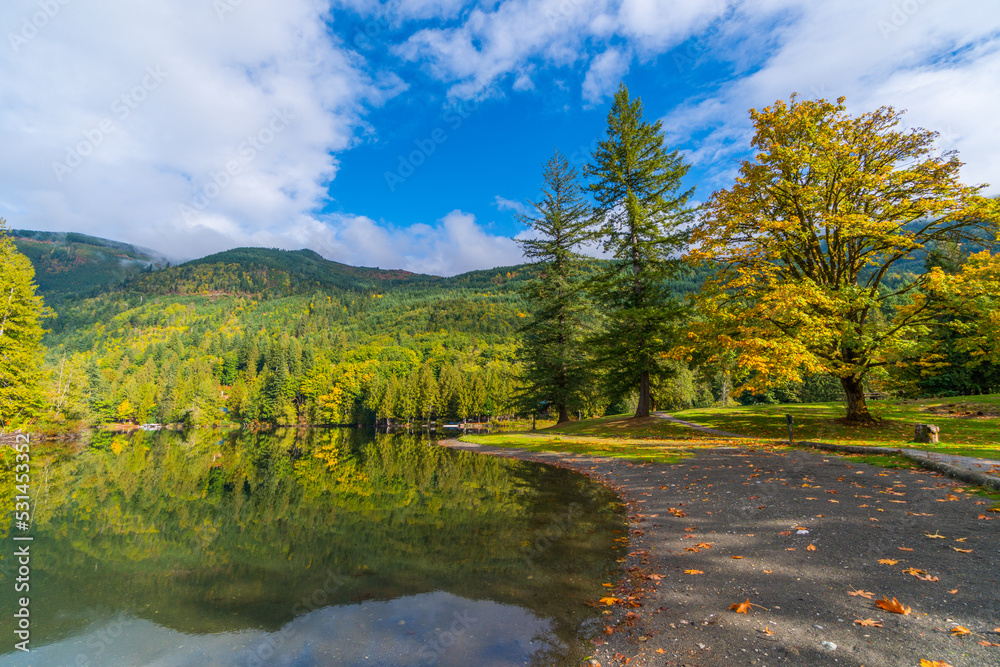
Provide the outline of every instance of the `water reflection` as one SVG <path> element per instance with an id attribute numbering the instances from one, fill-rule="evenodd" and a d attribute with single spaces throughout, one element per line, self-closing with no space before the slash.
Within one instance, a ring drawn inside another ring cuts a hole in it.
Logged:
<path id="1" fill-rule="evenodd" d="M 596 616 L 583 602 L 599 596 L 601 582 L 616 568 L 613 531 L 622 530 L 623 516 L 611 492 L 571 472 L 434 447 L 411 435 L 376 436 L 358 431 L 291 431 L 234 435 L 161 433 L 101 438 L 76 455 L 49 458 L 35 476 L 47 482 L 37 502 L 31 598 L 33 653 L 0 655 L 0 665 L 78 664 L 81 655 L 93 665 L 275 665 L 556 664 L 577 660 L 577 636 Z M 0 636 L 12 637 L 11 614 L 6 594 Z M 9 588 L 10 555 L 3 553 L 3 584 Z M 125 626 L 117 639 L 109 633 Z"/>

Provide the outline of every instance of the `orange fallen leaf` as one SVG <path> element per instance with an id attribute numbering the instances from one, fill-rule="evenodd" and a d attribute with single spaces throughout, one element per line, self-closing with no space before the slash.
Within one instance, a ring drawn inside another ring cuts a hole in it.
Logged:
<path id="1" fill-rule="evenodd" d="M 698 528 L 696 526 L 692 526 L 692 527 L 685 528 L 684 531 L 694 531 Z"/>
<path id="2" fill-rule="evenodd" d="M 817 547 L 815 545 L 811 544 L 805 548 L 808 551 L 816 551 L 817 549 Z"/>
<path id="3" fill-rule="evenodd" d="M 905 574 L 909 574 L 913 576 L 917 576 L 922 575 L 927 573 L 924 570 L 911 567 L 901 572 Z"/>
<path id="4" fill-rule="evenodd" d="M 882 621 L 876 621 L 870 618 L 865 619 L 858 619 L 854 620 L 854 623 L 865 627 L 884 627 Z"/>
<path id="5" fill-rule="evenodd" d="M 951 631 L 954 636 L 959 636 L 969 634 L 971 634 L 971 630 L 963 626 L 954 626 Z"/>
<path id="6" fill-rule="evenodd" d="M 693 575 L 704 574 L 704 572 L 700 570 L 694 569 L 690 569 L 688 570 L 684 570 L 685 574 Z"/>
<path id="7" fill-rule="evenodd" d="M 658 648 L 655 652 L 659 654 L 664 654 L 665 652 L 666 651 L 662 648 Z"/>
<path id="8" fill-rule="evenodd" d="M 987 640 L 979 640 L 981 641 L 977 642 L 979 645 L 988 647 L 993 646 L 1000 646 L 1000 643 L 991 642 Z"/>
<path id="9" fill-rule="evenodd" d="M 731 556 L 731 559 L 742 559 L 745 557 L 741 556 Z"/>
<path id="10" fill-rule="evenodd" d="M 948 591 L 949 594 L 957 594 L 957 593 L 959 589 L 958 588 Z"/>
<path id="11" fill-rule="evenodd" d="M 901 603 L 894 597 L 891 601 L 884 595 L 883 599 L 876 601 L 875 605 L 880 608 L 890 612 L 906 615 L 912 612 L 911 608 Z"/>
<path id="12" fill-rule="evenodd" d="M 734 610 L 738 613 L 748 614 L 748 613 L 754 605 L 750 602 L 748 597 L 744 603 L 736 603 L 732 604 L 729 608 L 730 610 Z"/>
<path id="13" fill-rule="evenodd" d="M 934 533 L 936 534 L 925 534 L 926 537 L 934 539 L 947 539 L 946 536 L 941 535 L 937 532 Z"/>
<path id="14" fill-rule="evenodd" d="M 891 559 L 886 558 L 884 559 L 880 559 L 879 558 L 878 563 L 888 565 L 894 565 L 898 563 L 899 561 Z"/>
<path id="15" fill-rule="evenodd" d="M 797 549 L 795 548 L 786 548 L 786 550 L 790 551 L 794 551 Z"/>
<path id="16" fill-rule="evenodd" d="M 912 548 L 898 547 L 898 550 L 902 551 L 911 552 L 914 550 Z"/>
<path id="17" fill-rule="evenodd" d="M 852 591 L 848 592 L 848 595 L 853 596 L 858 596 L 863 597 L 867 599 L 874 599 L 874 593 L 862 590 Z"/>
<path id="18" fill-rule="evenodd" d="M 767 626 L 762 630 L 760 630 L 764 635 L 769 636 L 773 636 L 774 634 L 772 631 L 771 632 Z"/>
<path id="19" fill-rule="evenodd" d="M 610 606 L 621 602 L 621 599 L 609 596 L 609 597 L 600 598 L 600 602 L 605 605 Z"/>
<path id="20" fill-rule="evenodd" d="M 698 553 L 700 550 L 694 547 L 689 547 L 685 549 L 685 551 Z"/>
<path id="21" fill-rule="evenodd" d="M 951 664 L 943 661 L 932 661 L 921 658 L 920 667 L 954 667 Z"/>
<path id="22" fill-rule="evenodd" d="M 663 579 L 663 576 L 658 574 L 651 574 L 646 576 L 648 580 L 657 581 L 657 582 Z"/>
<path id="23" fill-rule="evenodd" d="M 955 547 L 951 548 L 957 552 L 964 553 L 971 553 L 974 551 L 971 549 L 963 549 Z"/>
<path id="24" fill-rule="evenodd" d="M 763 570 L 763 572 L 767 574 L 770 574 L 774 571 L 770 570 Z M 1000 629 L 997 630 L 1000 631 Z"/>
<path id="25" fill-rule="evenodd" d="M 708 549 L 712 548 L 712 543 L 702 542 L 694 546 L 697 548 L 701 548 Z"/>
<path id="26" fill-rule="evenodd" d="M 603 630 L 603 634 L 607 635 L 611 635 L 615 632 L 615 628 L 611 626 L 605 626 Z"/>

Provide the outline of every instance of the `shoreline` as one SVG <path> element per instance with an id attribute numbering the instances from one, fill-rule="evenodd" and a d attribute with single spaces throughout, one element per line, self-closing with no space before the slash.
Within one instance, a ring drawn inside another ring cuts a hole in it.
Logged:
<path id="1" fill-rule="evenodd" d="M 959 489 L 960 483 L 928 469 L 885 469 L 813 450 L 770 451 L 757 442 L 744 447 L 695 450 L 693 456 L 675 464 L 636 463 L 613 458 L 522 451 L 449 440 L 439 441 L 440 446 L 571 468 L 614 490 L 626 505 L 629 524 L 628 550 L 603 634 L 590 640 L 592 665 L 695 665 L 706 666 L 790 664 L 889 667 L 919 662 L 921 658 L 963 665 L 993 665 L 1000 662 L 1000 646 L 982 646 L 976 642 L 999 643 L 1000 586 L 996 584 L 1000 530 L 1000 513 L 989 513 L 991 504 Z M 891 614 L 873 605 L 883 594 L 913 607 L 910 615 Z M 729 607 L 747 600 L 758 606 L 741 615 Z M 955 625 L 971 629 L 969 637 L 950 636 Z M 854 622 L 871 618 L 885 627 L 866 627 Z M 925 572 L 926 581 L 902 568 Z"/>

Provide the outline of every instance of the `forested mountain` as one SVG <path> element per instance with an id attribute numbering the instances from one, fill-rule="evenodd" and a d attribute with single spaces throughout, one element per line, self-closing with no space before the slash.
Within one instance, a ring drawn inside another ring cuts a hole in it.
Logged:
<path id="1" fill-rule="evenodd" d="M 35 279 L 48 304 L 54 306 L 64 300 L 93 295 L 120 283 L 141 272 L 165 267 L 169 264 L 165 258 L 152 251 L 123 243 L 72 232 L 46 232 L 22 230 L 12 230 L 9 234 L 19 251 L 30 259 L 35 269 Z"/>

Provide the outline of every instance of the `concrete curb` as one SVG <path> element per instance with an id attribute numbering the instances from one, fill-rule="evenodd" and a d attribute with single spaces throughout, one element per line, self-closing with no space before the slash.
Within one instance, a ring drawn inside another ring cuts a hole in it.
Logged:
<path id="1" fill-rule="evenodd" d="M 921 456 L 914 455 L 900 448 L 872 447 L 855 446 L 813 442 L 797 442 L 797 444 L 824 450 L 863 454 L 881 454 L 902 456 L 924 467 L 947 475 L 968 483 L 986 487 L 1000 491 L 1000 477 L 993 476 L 961 468 Z"/>

